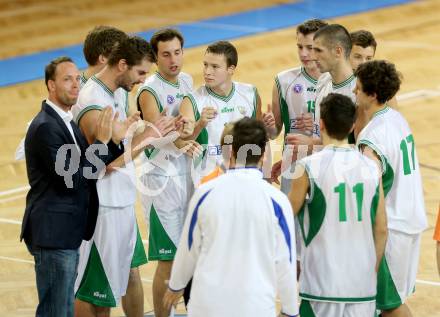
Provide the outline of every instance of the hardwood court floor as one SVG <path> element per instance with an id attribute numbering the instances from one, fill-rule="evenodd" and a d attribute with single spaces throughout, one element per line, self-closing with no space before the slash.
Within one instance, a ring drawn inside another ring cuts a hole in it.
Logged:
<path id="1" fill-rule="evenodd" d="M 421 255 L 416 293 L 408 302 L 415 316 L 427 317 L 440 316 L 440 285 L 435 262 L 435 247 L 432 237 L 439 201 L 440 165 L 439 161 L 440 109 L 440 64 L 437 57 L 440 51 L 440 1 L 429 0 L 331 20 L 346 25 L 349 30 L 364 28 L 371 30 L 376 36 L 378 41 L 377 57 L 394 61 L 405 78 L 400 93 L 399 109 L 409 121 L 415 137 L 422 173 L 429 228 L 423 233 Z M 27 184 L 24 162 L 13 162 L 13 154 L 16 146 L 23 135 L 27 122 L 39 111 L 41 101 L 46 95 L 44 83 L 39 80 L 0 89 L 0 135 L 2 139 L 0 158 L 0 316 L 32 316 L 37 302 L 33 265 L 24 245 L 18 242 L 19 226 L 23 213 L 25 189 L 19 190 Z M 46 11 L 55 13 L 61 20 L 61 13 L 74 7 L 61 1 L 20 1 L 25 7 L 16 8 L 15 1 L 0 0 L 0 38 L 4 44 L 0 49 L 0 58 L 56 46 L 79 43 L 92 26 L 99 23 L 113 24 L 127 31 L 138 31 L 167 24 L 172 19 L 174 24 L 180 21 L 178 12 L 170 13 L 167 21 L 160 19 L 162 10 L 173 8 L 169 3 L 179 4 L 178 0 L 160 4 L 161 10 L 153 7 L 137 9 L 120 1 L 94 1 L 95 5 L 89 10 L 85 0 L 77 1 L 70 22 L 69 15 L 63 15 L 63 22 L 69 23 L 57 32 L 43 21 Z M 235 76 L 235 80 L 254 83 L 259 89 L 264 105 L 270 102 L 273 79 L 276 73 L 284 69 L 298 65 L 295 50 L 295 32 L 293 28 L 252 36 L 234 41 L 239 51 L 239 65 Z M 238 3 L 227 1 L 225 5 L 219 0 L 210 1 L 212 8 L 199 0 L 190 0 L 191 7 L 179 6 L 178 10 L 188 10 L 184 20 L 195 20 L 213 15 L 222 14 L 268 5 L 268 2 L 250 0 Z M 185 50 L 185 71 L 194 76 L 196 85 L 201 83 L 202 58 L 204 47 Z M 152 310 L 151 281 L 155 267 L 153 262 L 141 268 L 145 294 L 145 311 Z M 25 36 L 26 27 L 14 22 L 17 17 L 23 18 L 22 25 L 45 31 L 42 42 L 32 41 L 33 32 Z M 142 237 L 146 239 L 146 225 L 139 205 L 137 211 Z M 99 6 L 112 8 L 106 13 L 95 13 Z M 158 19 L 148 20 L 142 18 L 146 13 Z M 116 309 L 113 315 L 121 315 L 121 309 Z M 82 19 L 79 13 L 84 11 L 88 14 Z M 139 7 L 145 2 L 137 1 Z M 13 192 L 5 192 L 13 189 L 18 189 Z"/>

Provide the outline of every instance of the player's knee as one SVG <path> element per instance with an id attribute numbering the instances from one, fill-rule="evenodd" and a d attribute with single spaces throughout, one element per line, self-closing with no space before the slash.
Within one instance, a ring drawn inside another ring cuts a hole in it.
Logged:
<path id="1" fill-rule="evenodd" d="M 129 283 L 133 283 L 138 282 L 140 283 L 140 277 L 139 268 L 137 267 L 133 268 L 131 268 L 129 274 Z"/>
<path id="2" fill-rule="evenodd" d="M 95 306 L 96 316 L 99 317 L 110 317 L 110 308 L 108 307 L 103 307 Z"/>
<path id="3" fill-rule="evenodd" d="M 159 269 L 164 273 L 170 275 L 171 273 L 173 261 L 159 261 L 158 264 L 158 269 Z"/>

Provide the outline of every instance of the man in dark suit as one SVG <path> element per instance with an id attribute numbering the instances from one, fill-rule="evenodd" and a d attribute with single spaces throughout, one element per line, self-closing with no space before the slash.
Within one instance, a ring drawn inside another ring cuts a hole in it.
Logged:
<path id="1" fill-rule="evenodd" d="M 35 260 L 36 279 L 39 301 L 36 316 L 52 316 L 56 317 L 73 316 L 74 293 L 73 288 L 76 275 L 79 255 L 78 249 L 83 238 L 90 238 L 93 233 L 94 219 L 89 216 L 97 213 L 97 200 L 95 184 L 98 173 L 113 159 L 107 146 L 112 137 L 113 113 L 112 108 L 106 108 L 101 114 L 96 129 L 97 133 L 96 142 L 89 147 L 78 127 L 73 123 L 70 109 L 76 102 L 78 96 L 80 75 L 77 68 L 69 57 L 60 57 L 50 62 L 45 68 L 45 80 L 48 91 L 48 97 L 42 104 L 42 109 L 32 122 L 26 135 L 25 144 L 25 151 L 28 179 L 31 187 L 26 200 L 26 208 L 23 220 L 21 236 Z"/>

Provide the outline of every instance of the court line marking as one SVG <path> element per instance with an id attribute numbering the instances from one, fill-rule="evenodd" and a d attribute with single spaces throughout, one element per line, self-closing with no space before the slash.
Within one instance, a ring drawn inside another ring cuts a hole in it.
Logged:
<path id="1" fill-rule="evenodd" d="M 0 218 L 0 223 L 7 223 L 21 225 L 22 223 L 21 221 L 15 220 L 4 218 Z"/>
<path id="2" fill-rule="evenodd" d="M 416 279 L 416 282 L 420 284 L 423 284 L 435 286 L 440 286 L 440 282 L 429 281 Z"/>
<path id="3" fill-rule="evenodd" d="M 432 89 L 431 90 L 427 89 L 420 89 L 422 90 L 417 90 L 401 94 L 396 96 L 397 101 L 400 102 L 404 102 L 413 99 L 418 99 L 436 97 L 440 96 L 440 90 L 436 90 Z M 403 105 L 398 104 L 398 108 L 403 107 Z"/>
<path id="4" fill-rule="evenodd" d="M 421 167 L 435 171 L 440 172 L 440 168 L 438 167 L 425 164 L 419 162 L 420 167 Z"/>
<path id="5" fill-rule="evenodd" d="M 0 260 L 4 260 L 16 262 L 21 263 L 34 264 L 34 261 L 10 257 L 0 256 Z M 417 279 L 416 282 L 416 283 L 439 287 L 440 286 L 440 282 L 438 282 L 422 280 Z M 153 281 L 152 279 L 142 278 L 140 279 L 145 283 L 152 283 Z"/>
<path id="6" fill-rule="evenodd" d="M 0 260 L 6 260 L 10 261 L 23 263 L 34 264 L 34 262 L 35 261 L 22 259 L 10 257 L 0 256 Z"/>
<path id="7" fill-rule="evenodd" d="M 0 223 L 6 223 L 20 225 L 22 224 L 22 222 L 18 220 L 9 219 L 5 218 L 0 218 Z M 142 239 L 142 241 L 144 244 L 148 244 L 149 243 L 148 240 L 144 239 Z"/>
<path id="8" fill-rule="evenodd" d="M 397 101 L 404 102 L 413 99 L 427 98 L 432 97 L 436 97 L 440 96 L 440 90 L 430 89 L 420 89 L 422 90 L 417 90 L 401 94 L 397 96 L 396 97 Z M 29 185 L 19 187 L 4 191 L 0 191 L 0 197 L 6 196 L 17 193 L 22 193 L 20 192 L 26 191 L 30 189 Z M 403 105 L 398 105 L 398 107 L 403 107 Z"/>
<path id="9" fill-rule="evenodd" d="M 26 197 L 27 194 L 25 193 L 26 194 L 17 195 L 10 197 L 2 199 L 0 199 L 0 204 L 12 201 L 18 200 L 23 198 Z"/>
<path id="10" fill-rule="evenodd" d="M 24 186 L 0 192 L 0 197 L 7 196 L 13 194 L 20 193 L 24 191 L 26 191 L 30 189 L 30 187 L 31 186 L 28 185 Z"/>
<path id="11" fill-rule="evenodd" d="M 22 263 L 34 264 L 34 261 L 10 257 L 0 256 L 0 260 L 5 260 Z M 420 284 L 422 284 L 434 286 L 440 286 L 440 282 L 430 281 L 417 279 L 416 282 Z M 142 281 L 146 283 L 151 283 L 154 281 L 153 280 L 145 278 L 141 278 Z"/>

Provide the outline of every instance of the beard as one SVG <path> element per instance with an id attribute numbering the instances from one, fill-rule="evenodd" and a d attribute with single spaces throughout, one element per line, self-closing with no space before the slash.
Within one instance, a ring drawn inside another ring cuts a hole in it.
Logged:
<path id="1" fill-rule="evenodd" d="M 122 88 L 128 92 L 132 90 L 135 84 L 136 83 L 133 83 L 129 77 L 130 76 L 124 75 L 122 76 L 121 76 L 118 82 L 118 87 Z"/>

